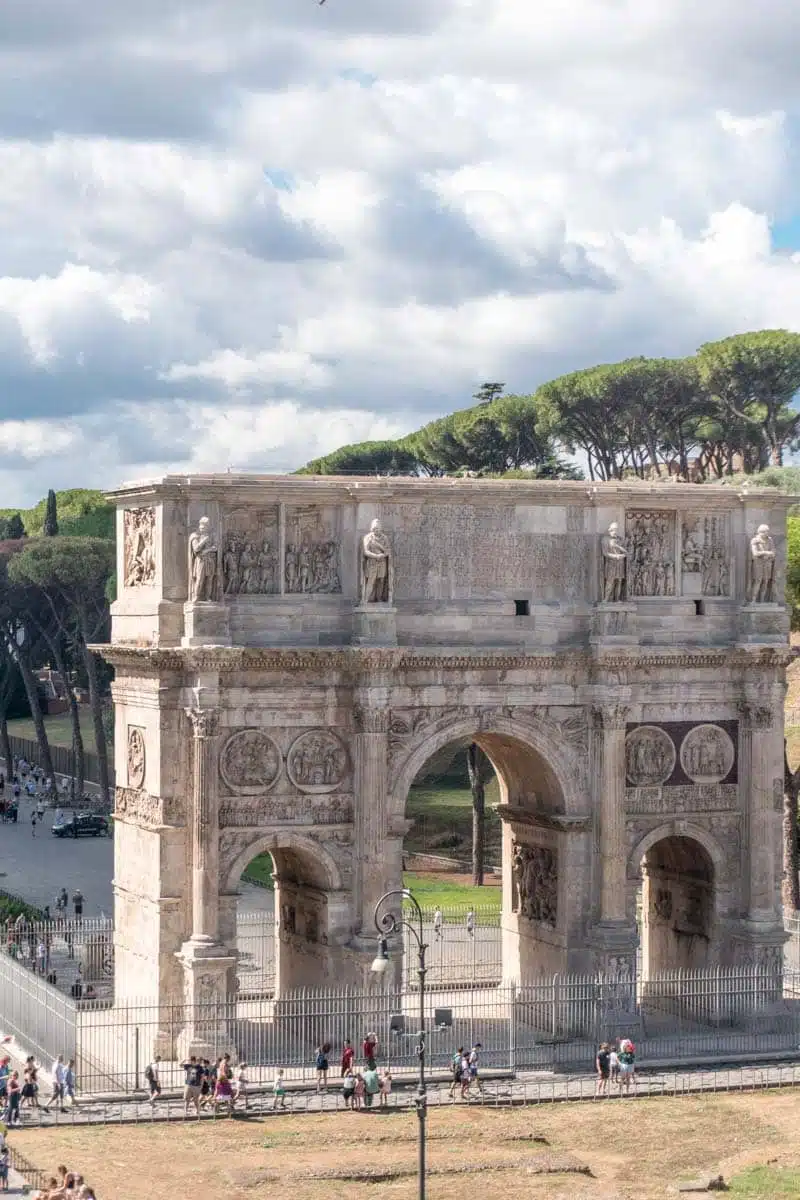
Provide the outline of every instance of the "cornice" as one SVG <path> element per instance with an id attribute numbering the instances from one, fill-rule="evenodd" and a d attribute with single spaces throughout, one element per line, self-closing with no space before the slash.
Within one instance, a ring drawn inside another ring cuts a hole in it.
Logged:
<path id="1" fill-rule="evenodd" d="M 569 833 L 582 833 L 590 831 L 592 827 L 592 815 L 578 816 L 561 814 L 537 813 L 521 807 L 509 805 L 498 805 L 496 810 L 501 820 L 507 823 L 522 825 Z"/>

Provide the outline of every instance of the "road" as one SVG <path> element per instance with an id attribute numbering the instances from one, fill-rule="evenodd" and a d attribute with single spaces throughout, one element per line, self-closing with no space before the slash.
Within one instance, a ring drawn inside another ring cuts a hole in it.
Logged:
<path id="1" fill-rule="evenodd" d="M 70 896 L 78 886 L 85 897 L 84 912 L 85 917 L 111 916 L 113 912 L 113 892 L 112 885 L 114 858 L 112 838 L 55 838 L 51 831 L 54 813 L 51 809 L 46 812 L 43 826 L 37 825 L 35 839 L 31 834 L 31 814 L 34 804 L 22 797 L 18 823 L 0 823 L 0 889 L 17 895 L 39 907 L 49 904 L 53 908 L 55 898 L 63 885 Z M 240 906 L 241 911 L 273 911 L 273 892 L 242 882 Z"/>

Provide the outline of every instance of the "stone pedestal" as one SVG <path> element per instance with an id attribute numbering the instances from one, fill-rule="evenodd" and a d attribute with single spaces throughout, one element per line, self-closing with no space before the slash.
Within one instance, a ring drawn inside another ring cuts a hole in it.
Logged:
<path id="1" fill-rule="evenodd" d="M 388 604 L 375 603 L 356 607 L 354 611 L 353 630 L 353 645 L 392 647 L 397 645 L 396 618 L 396 609 Z"/>
<path id="2" fill-rule="evenodd" d="M 184 971 L 184 1021 L 176 1049 L 180 1056 L 185 1059 L 192 1055 L 213 1059 L 231 1049 L 230 1019 L 235 1015 L 231 1008 L 236 957 L 227 954 L 222 946 L 189 940 L 177 954 Z"/>
<path id="3" fill-rule="evenodd" d="M 181 645 L 185 647 L 212 646 L 231 646 L 231 639 L 228 608 L 223 604 L 204 602 L 189 602 L 184 605 L 184 635 L 181 640 Z"/>
<path id="4" fill-rule="evenodd" d="M 637 617 L 637 608 L 635 604 L 625 603 L 599 603 L 592 609 L 590 644 L 619 645 L 636 644 L 638 640 Z"/>
<path id="5" fill-rule="evenodd" d="M 789 630 L 789 618 L 785 606 L 777 604 L 751 604 L 742 607 L 739 612 L 737 641 L 740 645 L 749 646 L 772 645 L 785 645 Z"/>

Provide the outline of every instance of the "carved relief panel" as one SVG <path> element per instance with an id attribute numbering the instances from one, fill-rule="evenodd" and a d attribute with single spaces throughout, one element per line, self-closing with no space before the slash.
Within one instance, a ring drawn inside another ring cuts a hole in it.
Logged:
<path id="1" fill-rule="evenodd" d="M 345 746 L 338 736 L 329 730 L 318 729 L 303 733 L 295 739 L 288 751 L 286 761 L 287 773 L 291 781 L 299 790 L 309 793 L 331 792 L 341 785 L 349 771 L 349 756 Z"/>
<path id="2" fill-rule="evenodd" d="M 626 514 L 625 542 L 628 549 L 628 598 L 643 597 L 666 597 L 675 595 L 676 513 L 664 510 L 629 510 Z"/>
<path id="3" fill-rule="evenodd" d="M 124 510 L 123 526 L 124 532 L 124 586 L 130 588 L 134 587 L 151 586 L 155 581 L 156 568 L 155 545 L 155 533 L 156 513 L 153 507 Z"/>
<path id="4" fill-rule="evenodd" d="M 558 911 L 558 853 L 556 848 L 538 845 L 532 846 L 514 842 L 512 854 L 513 888 L 513 910 L 531 921 L 552 927 L 556 927 Z"/>
<path id="5" fill-rule="evenodd" d="M 270 595 L 280 592 L 279 573 L 280 555 L 278 506 L 274 505 L 260 509 L 242 508 L 232 510 L 226 517 L 222 552 L 223 588 L 225 596 L 252 595 Z"/>
<path id="6" fill-rule="evenodd" d="M 307 506 L 286 509 L 285 589 L 288 594 L 339 594 L 342 590 L 341 582 L 339 514 L 337 510 L 328 510 Z"/>
<path id="7" fill-rule="evenodd" d="M 223 747 L 219 763 L 220 775 L 227 788 L 234 794 L 257 795 L 273 787 L 280 773 L 283 760 L 277 746 L 266 733 L 258 729 L 245 729 L 231 735 Z"/>
<path id="8" fill-rule="evenodd" d="M 128 784 L 130 788 L 139 789 L 144 785 L 146 770 L 146 749 L 144 731 L 138 727 L 128 725 L 127 740 L 127 768 Z"/>
<path id="9" fill-rule="evenodd" d="M 729 596 L 731 578 L 729 518 L 726 513 L 706 516 L 687 517 L 682 527 L 681 548 L 682 591 L 684 595 Z"/>
<path id="10" fill-rule="evenodd" d="M 737 759 L 738 725 L 736 720 L 698 723 L 682 722 L 630 725 L 626 729 L 626 808 L 629 812 L 650 813 L 685 813 L 736 810 L 738 806 L 738 763 Z"/>

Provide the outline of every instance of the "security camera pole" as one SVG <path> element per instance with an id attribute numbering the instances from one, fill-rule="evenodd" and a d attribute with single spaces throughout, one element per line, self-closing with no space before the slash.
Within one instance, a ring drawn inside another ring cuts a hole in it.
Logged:
<path id="1" fill-rule="evenodd" d="M 424 938 L 422 909 L 409 889 L 395 889 L 384 894 L 377 903 L 374 916 L 376 928 L 380 936 L 378 953 L 372 965 L 372 971 L 378 975 L 383 975 L 389 966 L 388 937 L 402 929 L 407 929 L 413 936 L 418 949 L 419 1011 L 419 1038 L 417 1048 L 419 1063 L 418 1091 L 415 1100 L 418 1119 L 418 1200 L 426 1200 L 426 1127 L 427 1101 L 425 1075 L 425 1053 L 426 1049 L 425 1014 L 426 945 Z M 412 905 L 414 912 L 412 918 L 398 917 L 390 910 L 383 911 L 387 902 L 396 896 Z"/>

